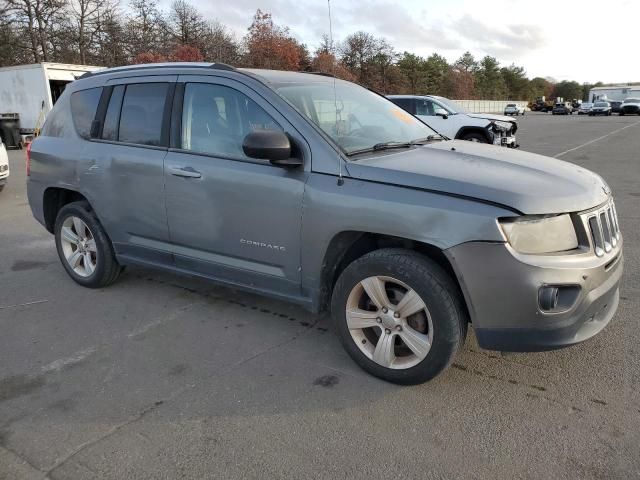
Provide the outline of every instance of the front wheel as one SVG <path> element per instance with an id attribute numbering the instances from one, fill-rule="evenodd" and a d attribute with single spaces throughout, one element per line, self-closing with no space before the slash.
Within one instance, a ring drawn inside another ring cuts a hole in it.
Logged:
<path id="1" fill-rule="evenodd" d="M 432 379 L 451 363 L 456 352 L 463 344 L 466 336 L 468 320 L 457 288 L 451 279 L 436 263 L 425 257 L 410 251 L 397 249 L 381 249 L 368 254 L 350 264 L 341 274 L 334 288 L 331 309 L 337 332 L 343 346 L 355 362 L 366 371 L 387 381 L 402 384 L 418 384 Z"/>
<path id="2" fill-rule="evenodd" d="M 73 202 L 62 207 L 57 216 L 54 229 L 57 251 L 64 268 L 72 279 L 80 285 L 91 288 L 98 288 L 106 286 L 114 282 L 122 271 L 122 267 L 118 263 L 110 240 L 87 202 Z"/>
<path id="3" fill-rule="evenodd" d="M 479 133 L 475 133 L 471 132 L 473 133 L 468 133 L 462 136 L 461 138 L 462 140 L 474 142 L 479 143 L 488 143 L 488 142 L 485 136 Z"/>

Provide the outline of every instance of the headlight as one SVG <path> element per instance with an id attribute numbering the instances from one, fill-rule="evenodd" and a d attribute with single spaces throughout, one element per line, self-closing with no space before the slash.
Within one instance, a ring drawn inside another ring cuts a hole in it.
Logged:
<path id="1" fill-rule="evenodd" d="M 494 129 L 498 131 L 505 132 L 506 132 L 512 128 L 512 124 L 508 122 L 498 121 L 494 121 L 492 124 Z"/>
<path id="2" fill-rule="evenodd" d="M 552 216 L 526 216 L 500 219 L 500 225 L 510 245 L 518 252 L 528 254 L 537 254 L 558 252 L 578 248 L 578 241 L 572 221 L 568 214 Z"/>

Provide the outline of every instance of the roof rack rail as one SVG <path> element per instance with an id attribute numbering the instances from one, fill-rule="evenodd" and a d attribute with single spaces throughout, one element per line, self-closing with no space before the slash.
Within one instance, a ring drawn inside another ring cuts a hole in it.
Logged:
<path id="1" fill-rule="evenodd" d="M 209 68 L 217 69 L 221 70 L 230 71 L 235 71 L 238 70 L 234 67 L 230 65 L 223 63 L 212 63 Z"/>
<path id="2" fill-rule="evenodd" d="M 164 63 L 155 63 L 131 65 L 109 68 L 92 72 L 87 72 L 78 78 L 80 79 L 115 72 L 137 71 L 140 70 L 156 68 L 200 68 L 215 69 L 227 71 L 234 71 L 237 69 L 230 65 L 222 63 L 209 63 L 187 62 L 166 62 Z"/>

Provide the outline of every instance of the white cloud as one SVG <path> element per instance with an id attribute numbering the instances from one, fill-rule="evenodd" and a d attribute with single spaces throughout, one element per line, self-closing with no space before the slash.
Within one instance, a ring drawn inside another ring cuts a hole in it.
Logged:
<path id="1" fill-rule="evenodd" d="M 551 76 L 560 80 L 573 79 L 583 82 L 605 81 L 610 82 L 640 81 L 640 64 L 637 60 L 636 48 L 638 41 L 636 26 L 622 28 L 625 19 L 640 20 L 640 0 L 610 0 L 606 3 L 574 0 L 559 1 L 555 0 L 504 0 L 482 5 L 476 0 L 402 0 L 374 0 L 366 2 L 353 0 L 332 0 L 334 36 L 337 41 L 356 31 L 362 30 L 384 37 L 400 52 L 406 50 L 426 56 L 436 52 L 453 61 L 468 49 L 477 57 L 488 55 L 496 56 L 503 64 L 523 65 L 530 76 Z M 257 8 L 273 13 L 275 23 L 289 27 L 293 35 L 313 49 L 318 45 L 322 35 L 328 33 L 327 0 L 224 0 L 190 0 L 209 18 L 216 18 L 232 30 L 240 39 L 245 33 Z M 167 8 L 172 0 L 161 0 L 163 8 Z"/>

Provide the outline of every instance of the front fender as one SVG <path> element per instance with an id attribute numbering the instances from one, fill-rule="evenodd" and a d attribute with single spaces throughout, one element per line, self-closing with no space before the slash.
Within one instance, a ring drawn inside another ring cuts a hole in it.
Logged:
<path id="1" fill-rule="evenodd" d="M 345 177 L 343 185 L 338 185 L 336 176 L 312 174 L 305 187 L 301 239 L 302 289 L 311 293 L 320 291 L 324 257 L 332 239 L 343 232 L 360 232 L 391 236 L 428 244 L 443 250 L 465 242 L 474 241 L 504 242 L 496 218 L 514 214 L 505 208 L 464 198 L 412 188 Z"/>

